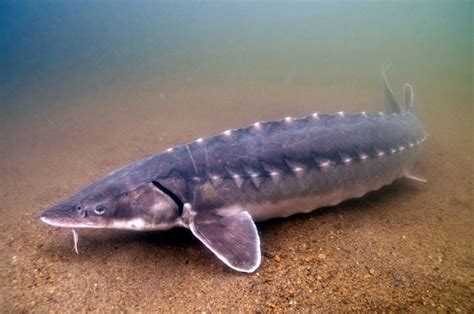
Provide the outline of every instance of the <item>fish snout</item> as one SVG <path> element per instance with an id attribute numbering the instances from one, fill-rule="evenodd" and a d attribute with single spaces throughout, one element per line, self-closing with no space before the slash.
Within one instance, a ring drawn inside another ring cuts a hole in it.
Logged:
<path id="1" fill-rule="evenodd" d="M 53 226 L 60 227 L 69 227 L 73 224 L 78 222 L 80 218 L 84 218 L 84 214 L 80 213 L 70 206 L 65 206 L 62 204 L 54 206 L 43 211 L 40 215 L 40 220 L 45 223 Z"/>

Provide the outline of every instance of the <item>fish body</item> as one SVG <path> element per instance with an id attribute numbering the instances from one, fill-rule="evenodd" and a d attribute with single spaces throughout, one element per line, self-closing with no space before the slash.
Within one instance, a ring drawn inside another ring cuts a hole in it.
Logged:
<path id="1" fill-rule="evenodd" d="M 45 211 L 40 219 L 52 225 L 69 228 L 110 228 L 140 230 L 163 230 L 179 226 L 189 228 L 197 238 L 227 265 L 238 271 L 253 272 L 260 264 L 261 258 L 259 237 L 254 222 L 301 213 L 306 213 L 321 207 L 336 205 L 344 200 L 360 197 L 405 176 L 423 181 L 410 173 L 417 154 L 426 137 L 421 123 L 412 111 L 413 91 L 409 85 L 405 86 L 406 109 L 401 109 L 384 77 L 389 112 L 381 113 L 351 113 L 341 112 L 331 115 L 315 113 L 301 118 L 288 117 L 278 121 L 256 123 L 244 128 L 228 130 L 211 137 L 199 139 L 167 150 L 126 166 L 112 173 L 63 202 Z"/>

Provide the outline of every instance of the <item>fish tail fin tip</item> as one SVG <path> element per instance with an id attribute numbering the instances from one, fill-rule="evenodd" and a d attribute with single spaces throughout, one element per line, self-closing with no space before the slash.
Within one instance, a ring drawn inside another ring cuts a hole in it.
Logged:
<path id="1" fill-rule="evenodd" d="M 403 90 L 404 92 L 404 102 L 406 111 L 410 111 L 413 109 L 414 99 L 415 98 L 413 88 L 409 83 L 406 83 L 404 86 Z"/>
<path id="2" fill-rule="evenodd" d="M 387 108 L 389 112 L 394 113 L 401 113 L 402 111 L 401 107 L 388 83 L 385 72 L 389 68 L 390 64 L 386 63 L 386 64 L 382 65 L 381 73 L 384 81 L 385 97 Z"/>

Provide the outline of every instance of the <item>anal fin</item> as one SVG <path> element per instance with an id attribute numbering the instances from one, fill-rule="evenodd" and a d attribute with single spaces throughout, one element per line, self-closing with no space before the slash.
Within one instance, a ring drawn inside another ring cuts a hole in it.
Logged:
<path id="1" fill-rule="evenodd" d="M 193 234 L 221 260 L 230 267 L 238 271 L 251 273 L 259 267 L 261 260 L 260 241 L 256 227 L 249 213 L 245 211 L 231 216 L 221 216 L 213 214 L 198 214 L 194 217 L 194 221 L 190 224 L 190 228 Z"/>
<path id="2" fill-rule="evenodd" d="M 414 175 L 408 172 L 405 172 L 404 176 L 409 179 L 420 182 L 425 183 L 427 183 L 427 179 L 426 179 L 423 177 L 418 175 Z"/>

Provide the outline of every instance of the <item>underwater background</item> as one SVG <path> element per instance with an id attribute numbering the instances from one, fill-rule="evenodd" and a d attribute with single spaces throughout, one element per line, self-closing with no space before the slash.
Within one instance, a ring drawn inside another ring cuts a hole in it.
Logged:
<path id="1" fill-rule="evenodd" d="M 6 311 L 210 311 L 409 310 L 473 312 L 474 306 L 473 121 L 473 2 L 465 1 L 151 1 L 1 1 L 0 6 L 0 206 L 1 220 L 0 307 Z M 403 83 L 408 82 L 414 87 L 416 111 L 429 135 L 413 171 L 429 179 L 427 185 L 400 180 L 363 198 L 313 212 L 259 224 L 263 256 L 262 264 L 255 274 L 243 275 L 229 270 L 185 230 L 155 233 L 137 233 L 114 231 L 82 231 L 78 256 L 72 250 L 70 232 L 43 225 L 38 218 L 40 211 L 118 167 L 164 149 L 224 130 L 262 121 L 321 112 L 385 110 L 381 66 L 389 62 L 388 80 L 400 100 Z"/>

